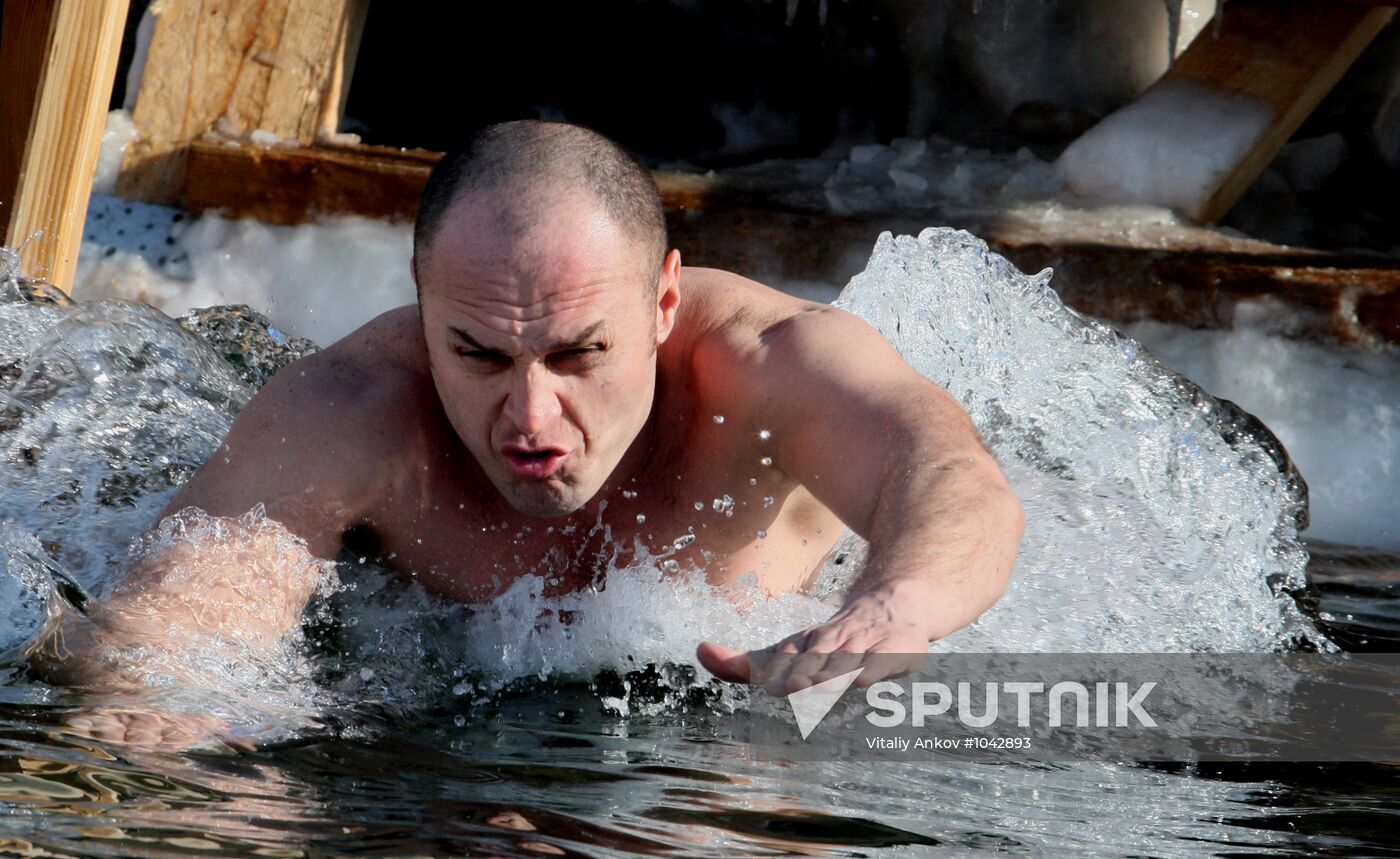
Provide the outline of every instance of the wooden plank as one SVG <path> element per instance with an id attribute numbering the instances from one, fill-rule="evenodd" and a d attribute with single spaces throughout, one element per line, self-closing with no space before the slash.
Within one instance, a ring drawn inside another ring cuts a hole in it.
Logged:
<path id="1" fill-rule="evenodd" d="M 313 143 L 330 114 L 337 119 L 347 73 L 344 65 L 354 59 L 345 41 L 362 24 L 364 0 L 167 0 L 150 10 L 158 15 L 133 116 L 139 137 L 128 148 L 117 184 L 118 193 L 134 199 L 170 203 L 179 197 L 184 181 L 186 147 L 190 141 L 208 136 L 247 138 L 257 130 L 303 144 Z"/>
<path id="2" fill-rule="evenodd" d="M 48 47 L 56 0 L 7 0 L 3 5 L 3 19 L 0 23 L 0 67 L 5 71 L 0 76 L 0 214 L 7 224 L 18 191 L 30 129 Z"/>
<path id="3" fill-rule="evenodd" d="M 263 147 L 196 140 L 188 149 L 189 170 L 182 203 L 193 212 L 219 208 L 239 217 L 251 217 L 268 223 L 289 224 L 305 222 L 320 214 L 351 213 L 377 218 L 412 218 L 427 174 L 440 155 L 421 151 L 408 152 L 368 147 L 340 149 L 292 147 Z"/>
<path id="4" fill-rule="evenodd" d="M 289 224 L 306 222 L 321 214 L 351 213 L 369 217 L 411 219 L 416 213 L 418 199 L 429 172 L 442 153 L 365 146 L 263 147 L 197 140 L 188 146 L 189 170 L 182 203 L 193 212 L 219 208 L 239 217 L 251 217 L 268 223 Z M 719 184 L 700 175 L 663 173 L 656 176 L 664 202 L 669 208 L 693 207 L 720 199 Z M 741 200 L 735 193 L 724 197 L 730 204 Z"/>
<path id="5" fill-rule="evenodd" d="M 1148 203 L 1171 207 L 1199 223 L 1212 223 L 1223 217 L 1392 16 L 1395 9 L 1345 3 L 1319 3 L 1308 0 L 1234 0 L 1225 7 L 1218 35 L 1203 34 L 1177 59 L 1169 72 L 1134 102 L 1105 118 L 1068 148 L 1059 161 L 1070 190 L 1097 201 Z"/>
<path id="6" fill-rule="evenodd" d="M 79 252 L 87 203 L 100 149 L 128 5 L 127 0 L 13 0 L 5 4 L 3 45 L 0 49 L 0 67 L 16 81 L 7 81 L 3 106 L 6 141 L 0 157 L 7 216 L 6 245 L 21 246 L 37 231 L 43 233 L 23 247 L 22 266 L 29 275 L 42 277 L 66 291 L 70 290 Z M 16 148 L 18 129 L 26 129 L 22 145 Z"/>
<path id="7" fill-rule="evenodd" d="M 1092 230 L 1046 234 L 1043 228 L 994 220 L 955 222 L 983 237 L 1024 271 L 1055 267 L 1055 287 L 1071 306 L 1114 322 L 1129 322 L 1148 318 L 1214 328 L 1231 326 L 1240 302 L 1271 298 L 1289 315 L 1300 336 L 1337 339 L 1366 346 L 1400 342 L 1400 263 L 1374 258 L 1325 253 L 1230 238 L 1196 227 L 1183 238 L 1169 233 L 1144 237 L 1152 246 L 1114 245 L 1095 239 Z M 366 147 L 260 148 L 199 141 L 191 145 L 186 206 L 195 211 L 220 210 L 233 217 L 253 217 L 272 223 L 301 223 L 322 214 L 346 213 L 385 218 L 412 219 L 421 188 L 439 153 Z M 914 234 L 936 219 L 926 216 L 843 218 L 824 213 L 783 210 L 758 195 L 703 175 L 656 173 L 673 239 L 690 264 L 722 266 L 754 277 L 844 282 L 863 267 L 879 231 Z"/>
<path id="8" fill-rule="evenodd" d="M 360 45 L 369 8 L 369 0 L 349 0 L 338 39 L 339 48 L 336 54 L 326 95 L 323 101 L 318 140 L 334 141 L 338 138 Z"/>

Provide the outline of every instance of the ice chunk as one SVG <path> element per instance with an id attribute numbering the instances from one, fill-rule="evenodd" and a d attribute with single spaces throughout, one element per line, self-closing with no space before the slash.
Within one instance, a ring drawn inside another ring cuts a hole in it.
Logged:
<path id="1" fill-rule="evenodd" d="M 1172 80 L 1160 82 L 1136 101 L 1111 114 L 1069 146 L 1057 162 L 1067 190 L 1090 201 L 1100 203 L 1144 203 L 1165 206 L 1195 217 L 1232 168 L 1268 128 L 1274 112 L 1263 100 L 1188 81 Z"/>
<path id="2" fill-rule="evenodd" d="M 922 195 L 927 193 L 929 186 L 928 180 L 922 176 L 906 169 L 896 168 L 891 168 L 888 172 L 889 177 L 900 191 L 916 195 Z"/>

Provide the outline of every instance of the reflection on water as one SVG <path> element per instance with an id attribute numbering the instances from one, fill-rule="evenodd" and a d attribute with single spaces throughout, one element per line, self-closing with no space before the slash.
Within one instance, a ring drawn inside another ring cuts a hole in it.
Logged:
<path id="1" fill-rule="evenodd" d="M 772 856 L 924 855 L 931 847 L 1004 851 L 1023 855 L 1184 856 L 1217 853 L 1392 855 L 1389 822 L 1397 811 L 1393 770 L 1384 766 L 1164 766 L 968 764 L 880 766 L 757 763 L 748 759 L 731 716 L 684 708 L 648 717 L 608 716 L 586 686 L 533 683 L 455 726 L 447 707 L 425 713 L 414 723 L 380 724 L 372 738 L 330 740 L 241 755 L 154 755 L 86 743 L 48 728 L 62 710 L 14 702 L 13 686 L 0 723 L 0 849 L 7 855 L 172 855 L 188 851 L 223 856 L 426 855 L 593 855 Z"/>
<path id="2" fill-rule="evenodd" d="M 306 674 L 230 677 L 230 687 L 184 703 L 227 711 L 232 700 L 257 700 L 285 719 L 265 733 L 280 744 L 252 753 L 156 754 L 81 738 L 64 725 L 90 702 L 8 670 L 0 689 L 0 854 L 41 856 L 597 855 L 926 855 L 929 851 L 1161 856 L 1270 852 L 1385 853 L 1385 821 L 1398 809 L 1387 767 L 1150 767 L 1105 765 L 774 763 L 751 760 L 741 737 L 743 691 L 708 685 L 687 660 L 700 637 L 757 646 L 830 610 L 804 594 L 737 606 L 696 579 L 663 579 L 651 563 L 611 572 L 605 590 L 547 598 L 529 576 L 487 607 L 449 606 L 373 567 L 342 558 L 343 588 L 309 617 Z M 967 236 L 939 232 L 884 243 L 843 300 L 968 407 L 1024 499 L 1032 522 L 1008 597 L 979 624 L 940 646 L 973 650 L 1260 650 L 1301 642 L 1380 648 L 1400 638 L 1393 559 L 1370 557 L 1363 566 L 1336 550 L 1319 562 L 1321 629 L 1299 611 L 1293 595 L 1304 589 L 1298 491 L 1260 436 L 1224 432 L 1205 402 L 1126 340 L 1067 311 L 1041 279 L 1024 277 Z M 286 339 L 247 311 L 218 310 L 175 323 L 148 309 L 111 301 L 66 307 L 17 299 L 0 303 L 0 645 L 22 645 L 54 597 L 49 570 L 60 569 L 100 600 L 133 539 L 215 446 L 256 386 L 311 345 Z M 850 574 L 850 563 L 828 569 L 827 592 Z"/>

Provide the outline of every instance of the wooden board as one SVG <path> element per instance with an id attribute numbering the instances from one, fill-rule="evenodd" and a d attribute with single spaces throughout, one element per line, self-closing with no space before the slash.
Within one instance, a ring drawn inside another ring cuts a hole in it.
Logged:
<path id="1" fill-rule="evenodd" d="M 127 0 L 6 0 L 0 42 L 0 81 L 0 203 L 6 216 L 5 244 L 13 246 L 25 245 L 22 257 L 25 274 L 44 278 L 66 291 L 71 289 L 92 182 L 101 145 L 128 5 Z"/>
<path id="2" fill-rule="evenodd" d="M 117 188 L 123 196 L 153 202 L 170 202 L 179 197 L 184 181 L 186 147 L 190 141 L 212 134 L 245 139 L 257 130 L 300 144 L 311 144 L 325 128 L 337 126 L 367 0 L 168 0 L 150 9 L 157 17 L 133 117 L 139 137 L 127 150 Z"/>
<path id="3" fill-rule="evenodd" d="M 1060 160 L 1070 189 L 1098 202 L 1133 202 L 1168 206 L 1199 223 L 1212 223 L 1224 216 L 1393 15 L 1395 9 L 1348 3 L 1328 3 L 1311 0 L 1234 0 L 1224 6 L 1220 27 L 1202 32 L 1165 75 L 1136 100 L 1103 120 L 1068 148 Z M 1135 159 L 1124 154 L 1154 152 L 1153 157 Z"/>
<path id="4" fill-rule="evenodd" d="M 1230 238 L 1197 227 L 1184 237 L 1152 236 L 1151 246 L 1111 245 L 1094 238 L 1092 230 L 1046 234 L 1044 228 L 989 220 L 953 220 L 983 237 L 1024 271 L 1056 268 L 1055 285 L 1064 299 L 1080 310 L 1118 323 L 1150 318 L 1202 327 L 1230 327 L 1239 303 L 1269 297 L 1291 316 L 1301 336 L 1333 338 L 1359 344 L 1400 343 L 1400 263 L 1375 258 L 1322 253 Z M 439 153 L 369 148 L 261 148 L 198 141 L 190 147 L 186 206 L 195 211 L 219 210 L 228 215 L 285 224 L 301 223 L 323 214 L 348 213 L 380 218 L 412 219 L 423 182 Z M 880 231 L 915 234 L 936 217 L 890 216 L 859 219 L 786 209 L 755 193 L 706 176 L 662 172 L 656 174 L 673 240 L 690 264 L 722 266 L 753 277 L 844 282 L 862 268 Z"/>
<path id="5" fill-rule="evenodd" d="M 266 147 L 197 140 L 188 146 L 188 174 L 181 203 L 193 211 L 224 210 L 235 216 L 255 218 L 268 223 L 287 224 L 302 223 L 322 214 L 350 213 L 369 217 L 412 219 L 417 211 L 418 197 L 430 171 L 442 153 L 366 146 Z M 670 208 L 693 207 L 720 199 L 719 182 L 688 174 L 657 174 L 664 203 Z M 723 198 L 730 203 L 742 201 L 735 194 Z"/>

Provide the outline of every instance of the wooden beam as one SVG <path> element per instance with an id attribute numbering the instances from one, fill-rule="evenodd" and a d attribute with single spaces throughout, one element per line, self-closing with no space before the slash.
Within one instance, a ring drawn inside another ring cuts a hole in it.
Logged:
<path id="1" fill-rule="evenodd" d="M 178 199 L 184 183 L 185 155 L 188 142 L 211 135 L 246 140 L 257 130 L 301 145 L 313 143 L 329 121 L 337 122 L 367 0 L 167 0 L 150 10 L 157 18 L 133 116 L 139 138 L 128 147 L 117 187 L 118 193 L 135 199 L 166 203 Z"/>
<path id="2" fill-rule="evenodd" d="M 213 141 L 194 141 L 187 147 L 188 171 L 182 202 L 190 211 L 223 210 L 237 217 L 251 217 L 268 223 L 291 224 L 306 222 L 321 214 L 351 213 L 369 217 L 412 219 L 416 213 L 418 197 L 430 171 L 442 153 L 366 146 L 264 147 Z M 730 205 L 744 200 L 736 193 L 723 191 L 720 183 L 693 174 L 663 173 L 655 175 L 667 208 L 693 207 L 723 199 Z"/>
<path id="3" fill-rule="evenodd" d="M 321 120 L 317 140 L 335 141 L 340 133 L 340 128 L 369 8 L 369 0 L 350 0 L 342 24 L 342 30 L 337 40 L 339 48 L 335 56 L 327 92 L 323 102 Z"/>
<path id="4" fill-rule="evenodd" d="M 1076 309 L 1119 323 L 1149 318 L 1203 327 L 1230 327 L 1240 303 L 1268 297 L 1288 313 L 1299 335 L 1340 340 L 1370 346 L 1400 342 L 1400 263 L 1376 258 L 1324 253 L 1230 238 L 1197 227 L 1144 237 L 1144 246 L 1106 244 L 1091 230 L 1050 234 L 1042 227 L 992 219 L 955 221 L 983 237 L 1024 271 L 1054 267 L 1056 290 Z M 255 147 L 200 141 L 189 146 L 189 173 L 185 205 L 193 211 L 219 210 L 231 217 L 253 217 L 271 223 L 298 224 L 325 214 L 355 214 L 380 218 L 412 219 L 422 185 L 439 153 L 366 147 Z M 926 216 L 887 216 L 859 219 L 783 209 L 762 196 L 702 175 L 657 172 L 673 240 L 689 263 L 725 267 L 761 279 L 845 281 L 861 269 L 880 230 L 913 234 L 937 219 Z"/>
<path id="5" fill-rule="evenodd" d="M 1170 207 L 1199 223 L 1212 223 L 1224 216 L 1396 11 L 1375 6 L 1305 0 L 1233 0 L 1225 6 L 1218 34 L 1204 32 L 1176 61 L 1167 74 L 1132 103 L 1111 114 L 1068 147 L 1059 162 L 1070 190 L 1095 201 L 1147 203 Z"/>
<path id="6" fill-rule="evenodd" d="M 92 182 L 101 145 L 128 5 L 127 0 L 6 0 L 0 37 L 0 140 L 0 209 L 6 216 L 5 244 L 24 247 L 21 264 L 28 275 L 44 278 L 66 291 L 71 289 Z"/>

